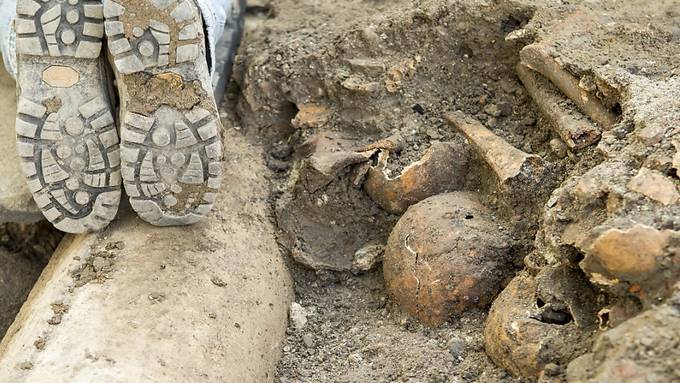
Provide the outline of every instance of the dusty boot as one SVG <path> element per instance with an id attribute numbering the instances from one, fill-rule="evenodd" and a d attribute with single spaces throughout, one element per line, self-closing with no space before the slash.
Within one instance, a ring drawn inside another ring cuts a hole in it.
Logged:
<path id="1" fill-rule="evenodd" d="M 156 225 L 183 225 L 195 223 L 211 210 L 221 179 L 222 144 L 220 138 L 221 126 L 212 89 L 202 21 L 198 6 L 191 0 L 105 0 L 104 5 L 105 27 L 112 64 L 115 70 L 121 102 L 121 154 L 124 185 L 132 206 L 142 219 Z"/>
<path id="2" fill-rule="evenodd" d="M 66 232 L 77 233 L 102 229 L 114 218 L 119 207 L 121 178 L 118 145 L 119 141 L 108 95 L 108 79 L 100 53 L 104 28 L 101 2 L 94 0 L 49 0 L 37 2 L 30 0 L 17 0 L 15 25 L 16 33 L 18 102 L 16 124 L 18 154 L 23 160 L 22 166 L 35 201 L 47 219 L 58 229 Z"/>

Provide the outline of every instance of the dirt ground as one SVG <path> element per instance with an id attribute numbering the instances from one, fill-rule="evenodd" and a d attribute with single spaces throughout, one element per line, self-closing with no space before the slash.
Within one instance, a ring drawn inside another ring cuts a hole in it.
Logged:
<path id="1" fill-rule="evenodd" d="M 314 273 L 299 266 L 292 266 L 297 296 L 295 301 L 302 306 L 307 323 L 298 329 L 294 318 L 289 326 L 282 359 L 278 366 L 276 382 L 514 382 L 523 382 L 494 366 L 484 352 L 483 333 L 485 313 L 481 311 L 471 311 L 458 319 L 438 328 L 425 326 L 401 311 L 387 299 L 381 272 L 376 271 L 363 275 L 340 274 L 329 272 Z"/>

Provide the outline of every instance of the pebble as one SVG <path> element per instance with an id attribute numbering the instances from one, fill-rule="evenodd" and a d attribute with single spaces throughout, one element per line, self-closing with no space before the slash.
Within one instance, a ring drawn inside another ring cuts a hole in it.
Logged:
<path id="1" fill-rule="evenodd" d="M 308 320 L 307 317 L 307 310 L 298 303 L 296 302 L 292 302 L 289 311 L 289 316 L 294 328 L 297 330 L 303 329 L 306 325 Z"/>
<path id="2" fill-rule="evenodd" d="M 449 352 L 457 362 L 463 360 L 467 345 L 467 343 L 465 340 L 458 338 L 454 338 L 449 342 L 449 346 L 448 348 Z"/>
<path id="3" fill-rule="evenodd" d="M 306 347 L 309 348 L 313 348 L 314 346 L 314 342 L 313 338 L 311 334 L 305 334 L 302 336 L 302 340 Z"/>
<path id="4" fill-rule="evenodd" d="M 553 138 L 549 143 L 552 151 L 553 151 L 558 158 L 562 158 L 566 157 L 567 153 L 567 147 L 563 141 L 561 139 L 557 138 Z"/>

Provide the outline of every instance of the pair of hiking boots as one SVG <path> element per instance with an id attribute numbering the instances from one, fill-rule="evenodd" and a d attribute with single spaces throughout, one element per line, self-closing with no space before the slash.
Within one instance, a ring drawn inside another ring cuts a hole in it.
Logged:
<path id="1" fill-rule="evenodd" d="M 203 23 L 199 7 L 192 0 L 77 0 L 18 0 L 15 23 L 16 39 L 18 104 L 16 121 L 17 147 L 29 188 L 43 214 L 56 228 L 65 232 L 78 233 L 101 230 L 115 218 L 123 187 L 129 198 L 130 205 L 143 220 L 155 225 L 185 225 L 197 222 L 211 210 L 221 183 L 222 165 L 221 125 L 214 94 Z M 115 76 L 116 88 L 112 86 L 111 68 Z M 117 103 L 119 107 L 118 120 L 114 116 Z"/>

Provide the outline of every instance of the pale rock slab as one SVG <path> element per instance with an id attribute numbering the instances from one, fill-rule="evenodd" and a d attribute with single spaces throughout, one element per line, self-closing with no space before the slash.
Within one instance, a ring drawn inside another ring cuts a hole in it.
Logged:
<path id="1" fill-rule="evenodd" d="M 164 228 L 151 226 L 127 211 L 105 231 L 97 234 L 67 236 L 55 253 L 0 346 L 0 374 L 6 382 L 140 382 L 144 381 L 271 382 L 285 332 L 288 309 L 292 300 L 292 283 L 279 251 L 267 213 L 267 189 L 261 155 L 244 143 L 240 136 L 229 136 L 231 159 L 224 175 L 234 187 L 222 189 L 214 210 L 206 220 L 193 226 Z"/>

